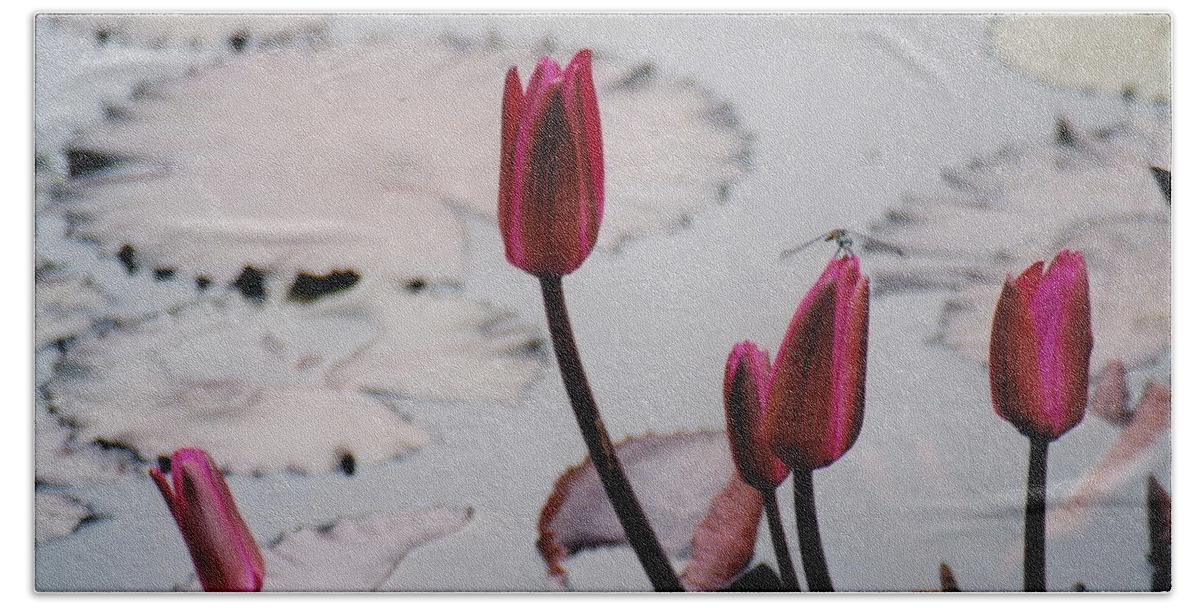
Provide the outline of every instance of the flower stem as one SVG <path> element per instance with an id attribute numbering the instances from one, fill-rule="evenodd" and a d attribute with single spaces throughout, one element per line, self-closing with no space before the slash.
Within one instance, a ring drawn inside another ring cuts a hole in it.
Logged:
<path id="1" fill-rule="evenodd" d="M 1147 511 L 1150 542 L 1150 551 L 1147 557 L 1153 569 L 1151 591 L 1170 591 L 1172 586 L 1171 560 L 1170 497 L 1152 474 L 1148 479 Z"/>
<path id="2" fill-rule="evenodd" d="M 577 421 L 595 467 L 628 539 L 656 591 L 684 591 L 642 509 L 621 466 L 594 399 L 579 356 L 569 318 L 562 286 L 562 277 L 557 275 L 539 275 L 548 324 L 559 369 Z"/>
<path id="3" fill-rule="evenodd" d="M 1045 526 L 1047 459 L 1049 440 L 1045 438 L 1031 437 L 1028 475 L 1027 498 L 1025 513 L 1024 566 L 1024 591 L 1046 591 L 1045 566 Z"/>
<path id="4" fill-rule="evenodd" d="M 782 524 L 775 489 L 761 490 L 763 496 L 769 528 L 775 552 L 778 567 L 786 591 L 800 591 L 799 583 L 786 541 Z"/>
<path id="5" fill-rule="evenodd" d="M 810 591 L 833 591 L 833 585 L 828 572 L 818 526 L 813 488 L 812 469 L 793 469 L 795 505 L 799 546 L 806 579 Z"/>

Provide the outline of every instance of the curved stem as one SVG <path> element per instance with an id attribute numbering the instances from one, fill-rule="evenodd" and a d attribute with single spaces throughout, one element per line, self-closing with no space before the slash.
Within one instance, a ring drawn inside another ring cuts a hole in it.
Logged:
<path id="1" fill-rule="evenodd" d="M 769 528 L 776 556 L 777 564 L 786 591 L 799 591 L 800 587 L 793 563 L 786 543 L 786 539 L 782 525 L 775 489 L 761 490 L 763 496 Z"/>
<path id="2" fill-rule="evenodd" d="M 594 399 L 577 350 L 562 288 L 562 277 L 557 275 L 539 276 L 548 324 L 559 369 L 577 421 L 595 467 L 628 539 L 656 591 L 684 591 L 642 509 L 621 466 Z"/>
<path id="3" fill-rule="evenodd" d="M 794 494 L 799 547 L 807 583 L 810 591 L 833 591 L 833 585 L 828 572 L 818 526 L 811 469 L 793 469 Z"/>
<path id="4" fill-rule="evenodd" d="M 1049 440 L 1031 436 L 1027 489 L 1027 498 L 1025 514 L 1024 561 L 1024 591 L 1046 591 L 1045 564 L 1045 524 L 1047 461 Z"/>

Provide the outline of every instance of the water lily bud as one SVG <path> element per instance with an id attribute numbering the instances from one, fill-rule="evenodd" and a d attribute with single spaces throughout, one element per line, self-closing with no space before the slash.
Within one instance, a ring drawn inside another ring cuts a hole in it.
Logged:
<path id="1" fill-rule="evenodd" d="M 1042 261 L 1035 262 L 1016 278 L 1007 277 L 995 311 L 990 345 L 989 368 L 994 410 L 1026 436 L 1054 440 L 1078 424 L 1084 416 L 1086 407 L 1090 356 L 1093 343 L 1086 263 L 1081 253 L 1064 250 L 1045 268 Z"/>
<path id="2" fill-rule="evenodd" d="M 603 212 L 604 174 L 599 108 L 592 79 L 590 50 L 583 49 L 562 69 L 549 57 L 541 57 L 524 91 L 515 65 L 507 74 L 503 104 L 498 216 L 508 261 L 534 275 L 565 275 L 577 269 L 595 246 Z"/>
<path id="3" fill-rule="evenodd" d="M 771 444 L 782 461 L 793 469 L 816 469 L 831 465 L 853 446 L 861 428 L 864 409 L 869 307 L 869 278 L 861 274 L 857 256 L 849 255 L 834 258 L 801 302 L 792 320 L 775 362 L 768 401 L 768 427 Z"/>
<path id="4" fill-rule="evenodd" d="M 776 455 L 770 446 L 766 430 L 766 416 L 767 396 L 770 389 L 770 363 L 768 354 L 749 340 L 735 346 L 729 355 L 725 374 L 724 393 L 728 434 L 731 450 L 740 475 L 747 484 L 760 490 L 771 490 L 778 486 L 788 475 L 789 469 Z"/>
<path id="5" fill-rule="evenodd" d="M 198 448 L 182 448 L 172 455 L 169 481 L 158 467 L 151 468 L 149 473 L 157 485 L 173 516 L 188 548 L 202 588 L 206 591 L 260 591 L 263 585 L 265 569 L 262 554 L 251 533 L 240 515 L 226 482 L 207 453 Z"/>

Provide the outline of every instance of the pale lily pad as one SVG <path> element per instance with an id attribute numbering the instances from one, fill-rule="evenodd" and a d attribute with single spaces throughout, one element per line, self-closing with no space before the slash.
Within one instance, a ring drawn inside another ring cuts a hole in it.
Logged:
<path id="1" fill-rule="evenodd" d="M 321 472 L 335 469 L 347 453 L 361 463 L 375 463 L 394 458 L 427 443 L 429 436 L 380 400 L 354 387 L 338 386 L 327 379 L 332 369 L 379 338 L 380 328 L 368 325 L 374 319 L 282 302 L 254 303 L 232 296 L 80 340 L 69 352 L 49 388 L 55 408 L 77 426 L 77 435 L 85 441 L 99 439 L 128 446 L 147 458 L 166 455 L 183 446 L 198 445 L 209 451 L 223 468 L 239 472 L 264 472 L 291 469 L 304 472 Z M 407 301 L 400 296 L 390 305 L 403 306 Z"/>
<path id="2" fill-rule="evenodd" d="M 95 517 L 95 513 L 86 505 L 79 500 L 58 492 L 47 490 L 36 490 L 35 495 L 35 543 L 41 543 L 64 537 L 75 531 L 84 520 Z"/>
<path id="3" fill-rule="evenodd" d="M 952 194 L 914 198 L 875 226 L 873 235 L 904 250 L 905 258 L 876 257 L 872 277 L 880 292 L 917 289 L 945 289 L 951 292 L 943 312 L 943 329 L 936 338 L 981 362 L 985 361 L 992 313 L 1006 274 L 1017 274 L 1036 259 L 1049 260 L 1061 248 L 1081 250 L 1088 264 L 1095 343 L 1092 359 L 1096 372 L 1107 359 L 1121 359 L 1135 368 L 1161 354 L 1170 345 L 1170 212 L 1148 167 L 1170 156 L 1169 119 L 1146 116 L 1105 129 L 1084 132 L 1062 122 L 1058 142 L 1011 149 L 944 174 Z"/>
<path id="4" fill-rule="evenodd" d="M 129 470 L 131 462 L 128 456 L 92 443 L 75 441 L 75 431 L 52 415 L 39 403 L 35 411 L 35 481 L 40 484 L 66 486 L 111 481 Z"/>
<path id="5" fill-rule="evenodd" d="M 34 330 L 36 347 L 43 347 L 56 341 L 74 337 L 90 329 L 94 321 L 94 316 L 98 309 L 108 303 L 107 297 L 91 278 L 81 273 L 73 273 L 69 275 L 36 280 L 35 285 L 35 319 Z"/>
<path id="6" fill-rule="evenodd" d="M 423 510 L 393 513 L 379 512 L 360 517 L 344 518 L 325 526 L 305 526 L 283 534 L 281 538 L 262 548 L 266 565 L 263 592 L 366 592 L 379 590 L 403 559 L 416 548 L 462 529 L 473 518 L 473 508 L 436 507 Z M 177 590 L 200 591 L 198 583 L 193 575 L 187 583 L 176 586 Z"/>
<path id="7" fill-rule="evenodd" d="M 502 80 L 509 65 L 518 65 L 527 76 L 536 60 L 535 54 L 483 44 L 398 41 L 390 44 L 314 51 L 288 50 L 235 56 L 218 65 L 155 88 L 124 111 L 123 118 L 96 125 L 71 145 L 114 165 L 71 181 L 64 204 L 90 221 L 79 232 L 111 252 L 129 242 L 155 264 L 230 280 L 248 265 L 283 274 L 323 274 L 350 267 L 365 275 L 437 282 L 460 280 L 464 261 L 463 230 L 455 209 L 491 216 L 496 213 Z M 737 127 L 731 111 L 686 81 L 658 75 L 653 65 L 627 65 L 600 52 L 594 64 L 606 144 L 607 206 L 600 241 L 610 248 L 630 237 L 677 225 L 689 212 L 722 199 L 729 184 L 746 170 L 748 135 Z"/>
<path id="8" fill-rule="evenodd" d="M 66 174 L 65 159 L 60 157 L 64 147 L 80 128 L 111 115 L 115 108 L 126 101 L 150 81 L 182 75 L 189 69 L 211 60 L 211 55 L 187 48 L 161 49 L 153 52 L 127 47 L 102 45 L 94 38 L 80 36 L 77 27 L 79 16 L 59 15 L 39 15 L 35 20 L 35 51 L 36 57 L 34 118 L 36 151 L 40 158 L 64 164 L 59 169 Z M 181 24 L 190 20 L 174 19 Z"/>
<path id="9" fill-rule="evenodd" d="M 762 493 L 743 483 L 734 468 L 726 434 L 720 431 L 697 431 L 662 436 L 653 434 L 625 440 L 616 446 L 617 455 L 665 553 L 672 559 L 689 559 L 680 579 L 689 590 L 713 590 L 722 589 L 748 565 L 753 555 L 762 509 Z M 567 470 L 557 481 L 540 517 L 538 545 L 553 583 L 562 588 L 569 586 L 563 561 L 579 552 L 601 547 L 627 544 L 626 537 L 594 468 L 588 460 Z"/>
<path id="10" fill-rule="evenodd" d="M 73 338 L 112 321 L 128 322 L 202 298 L 192 281 L 184 281 L 169 269 L 138 267 L 133 256 L 120 259 L 99 257 L 93 247 L 66 238 L 69 221 L 55 213 L 38 213 L 35 242 L 35 345 L 40 348 L 61 340 Z"/>
<path id="11" fill-rule="evenodd" d="M 1082 90 L 1141 97 L 1154 102 L 1171 101 L 1172 28 L 1170 14 L 1115 14 L 1035 14 L 998 16 L 992 22 L 991 33 L 994 52 L 1004 61 L 1041 80 L 1057 86 Z"/>
<path id="12" fill-rule="evenodd" d="M 56 15 L 51 18 L 62 22 L 76 33 L 86 35 L 102 45 L 119 43 L 158 47 L 184 46 L 232 51 L 238 51 L 255 46 L 272 46 L 297 39 L 304 40 L 318 37 L 328 25 L 330 15 L 308 14 L 192 14 L 183 18 L 173 14 L 142 13 L 138 14 L 88 14 Z"/>

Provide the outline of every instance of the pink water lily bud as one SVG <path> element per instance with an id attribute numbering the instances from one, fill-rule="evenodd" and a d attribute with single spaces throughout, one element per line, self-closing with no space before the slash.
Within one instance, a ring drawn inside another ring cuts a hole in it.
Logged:
<path id="1" fill-rule="evenodd" d="M 577 269 L 595 246 L 603 212 L 604 174 L 599 108 L 592 78 L 590 49 L 580 50 L 563 70 L 549 57 L 541 57 L 524 91 L 515 65 L 507 73 L 503 103 L 498 218 L 508 261 L 534 275 L 565 275 Z"/>
<path id="2" fill-rule="evenodd" d="M 200 448 L 181 448 L 171 456 L 170 481 L 158 467 L 151 468 L 149 472 L 165 500 L 189 550 L 201 586 L 206 591 L 260 591 L 263 585 L 265 570 L 263 556 L 250 531 L 239 513 L 231 493 L 224 479 L 207 453 Z"/>
<path id="3" fill-rule="evenodd" d="M 1047 268 L 1042 261 L 1035 262 L 1016 278 L 1006 277 L 995 311 L 990 344 L 989 368 L 993 403 L 996 412 L 1026 436 L 1054 440 L 1077 425 L 1084 417 L 1087 400 L 1090 355 L 1093 343 L 1086 263 L 1081 253 L 1065 250 L 1058 253 Z"/>
<path id="4" fill-rule="evenodd" d="M 787 477 L 789 470 L 771 448 L 767 434 L 766 425 L 767 396 L 770 389 L 770 361 L 767 352 L 760 349 L 750 340 L 736 345 L 729 354 L 724 381 L 724 394 L 728 435 L 732 453 L 740 475 L 747 484 L 760 490 L 770 490 L 775 488 Z"/>
<path id="5" fill-rule="evenodd" d="M 864 410 L 870 286 L 868 277 L 860 273 L 858 257 L 848 255 L 832 258 L 826 269 L 801 302 L 792 320 L 774 364 L 768 402 L 768 426 L 771 445 L 784 463 L 793 469 L 816 469 L 830 465 L 852 447 L 861 429 Z"/>

